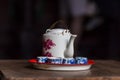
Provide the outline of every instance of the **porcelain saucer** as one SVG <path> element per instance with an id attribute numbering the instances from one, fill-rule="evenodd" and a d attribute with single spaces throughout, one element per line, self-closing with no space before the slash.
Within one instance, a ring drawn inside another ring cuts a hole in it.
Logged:
<path id="1" fill-rule="evenodd" d="M 28 62 L 32 64 L 34 68 L 38 69 L 49 70 L 58 70 L 62 71 L 63 70 L 67 71 L 80 70 L 86 70 L 90 69 L 93 64 L 95 63 L 94 60 L 88 60 L 88 63 L 86 64 L 57 64 L 43 63 L 38 63 L 36 59 L 30 59 Z"/>

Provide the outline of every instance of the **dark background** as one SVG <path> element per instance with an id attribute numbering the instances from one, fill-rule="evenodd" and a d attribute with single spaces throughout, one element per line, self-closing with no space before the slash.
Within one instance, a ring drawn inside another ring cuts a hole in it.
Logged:
<path id="1" fill-rule="evenodd" d="M 57 20 L 59 20 L 59 17 L 58 0 L 0 0 L 0 59 L 25 59 L 36 58 L 36 56 L 40 56 L 42 52 L 41 50 L 42 46 L 42 35 L 45 31 L 51 24 Z M 95 1 L 95 2 L 100 10 L 100 11 L 99 15 L 103 17 L 104 19 L 104 23 L 95 29 L 91 31 L 84 31 L 83 34 L 80 46 L 80 56 L 85 56 L 89 58 L 96 59 L 113 59 L 120 60 L 120 35 L 119 37 L 120 31 L 120 1 L 118 0 L 93 0 L 91 1 Z"/>

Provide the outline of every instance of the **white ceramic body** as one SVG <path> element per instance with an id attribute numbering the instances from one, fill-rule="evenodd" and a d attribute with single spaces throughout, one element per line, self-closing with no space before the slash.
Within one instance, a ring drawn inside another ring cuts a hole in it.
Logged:
<path id="1" fill-rule="evenodd" d="M 43 54 L 50 57 L 60 57 L 64 58 L 64 53 L 68 43 L 71 36 L 71 33 L 70 35 L 69 30 L 63 29 L 57 29 L 49 30 L 48 28 L 47 32 L 43 35 L 43 44 L 45 43 L 46 45 L 43 45 L 43 49 Z M 48 45 L 51 44 L 53 45 L 46 47 Z M 46 55 L 47 54 L 49 55 Z"/>

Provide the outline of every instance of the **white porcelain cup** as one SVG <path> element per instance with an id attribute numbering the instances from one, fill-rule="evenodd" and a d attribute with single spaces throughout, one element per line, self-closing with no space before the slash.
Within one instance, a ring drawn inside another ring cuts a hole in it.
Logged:
<path id="1" fill-rule="evenodd" d="M 44 56 L 53 57 L 60 57 L 64 58 L 65 53 L 64 55 L 64 53 L 67 47 L 66 47 L 68 43 L 71 36 L 71 34 L 67 31 L 69 30 L 63 29 L 48 29 L 46 33 L 44 34 L 43 35 L 43 52 Z"/>

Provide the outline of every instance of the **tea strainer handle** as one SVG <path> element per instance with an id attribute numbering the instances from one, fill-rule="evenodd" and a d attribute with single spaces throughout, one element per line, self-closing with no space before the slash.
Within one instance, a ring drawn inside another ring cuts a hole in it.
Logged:
<path id="1" fill-rule="evenodd" d="M 66 21 L 61 20 L 57 20 L 59 21 L 54 22 L 50 27 L 49 29 L 53 29 L 58 23 L 62 23 L 66 29 L 68 29 L 68 25 L 64 22 Z"/>

